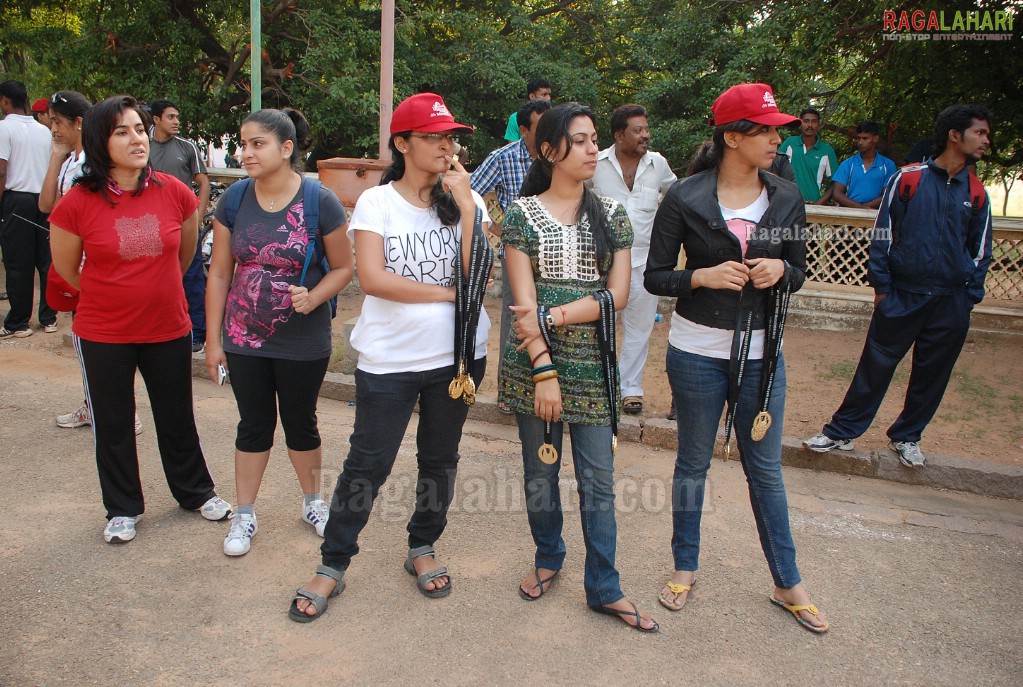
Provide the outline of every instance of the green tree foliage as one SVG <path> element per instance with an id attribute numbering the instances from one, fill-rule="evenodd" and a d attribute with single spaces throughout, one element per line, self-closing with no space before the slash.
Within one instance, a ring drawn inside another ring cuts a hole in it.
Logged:
<path id="1" fill-rule="evenodd" d="M 651 113 L 656 145 L 676 167 L 683 167 L 691 150 L 710 133 L 706 122 L 714 98 L 728 86 L 748 80 L 772 83 L 783 109 L 796 112 L 811 102 L 826 113 L 825 137 L 840 150 L 853 149 L 844 132 L 863 119 L 877 120 L 885 131 L 882 145 L 897 155 L 928 134 L 936 112 L 954 102 L 983 101 L 997 112 L 995 163 L 1006 170 L 1023 162 L 1023 61 L 1018 58 L 1023 17 L 1021 0 L 979 0 L 978 7 L 1015 12 L 1012 41 L 885 41 L 882 23 L 884 10 L 930 9 L 918 3 L 869 0 L 498 0 L 396 0 L 395 100 L 427 88 L 442 93 L 457 117 L 478 127 L 469 145 L 476 160 L 501 143 L 507 116 L 523 102 L 526 79 L 544 75 L 553 82 L 555 101 L 574 99 L 595 106 L 602 124 L 614 106 L 631 101 L 644 103 Z M 181 104 L 188 135 L 206 141 L 234 132 L 250 106 L 248 4 L 231 0 L 73 0 L 66 2 L 19 0 L 0 2 L 0 67 L 43 92 L 72 87 L 94 98 L 126 91 L 148 100 L 168 96 Z M 376 155 L 377 135 L 380 6 L 378 0 L 263 0 L 263 106 L 294 106 L 306 112 L 318 145 L 313 157 Z M 599 127 L 603 141 L 611 140 L 606 125 Z"/>

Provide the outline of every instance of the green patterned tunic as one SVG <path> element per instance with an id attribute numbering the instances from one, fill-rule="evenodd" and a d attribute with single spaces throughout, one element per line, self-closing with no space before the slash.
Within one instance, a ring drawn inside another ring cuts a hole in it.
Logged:
<path id="1" fill-rule="evenodd" d="M 578 300 L 606 287 L 610 261 L 598 269 L 592 235 L 586 217 L 578 225 L 566 226 L 557 221 L 535 196 L 515 200 L 505 215 L 501 240 L 529 256 L 539 305 L 559 306 Z M 610 411 L 600 359 L 596 321 L 555 328 L 551 331 L 553 360 L 558 372 L 563 405 L 562 420 L 570 423 L 588 425 L 610 425 Z M 534 386 L 529 356 L 526 351 L 515 352 L 519 342 L 512 327 L 504 347 L 504 368 L 499 384 L 499 401 L 524 414 L 534 414 Z M 613 199 L 601 197 L 610 223 L 611 254 L 632 246 L 633 231 L 625 209 Z"/>

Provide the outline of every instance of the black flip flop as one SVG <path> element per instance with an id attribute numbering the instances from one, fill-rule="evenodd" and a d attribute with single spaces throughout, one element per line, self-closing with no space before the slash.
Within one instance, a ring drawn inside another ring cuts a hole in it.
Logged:
<path id="1" fill-rule="evenodd" d="M 624 610 L 619 610 L 611 608 L 607 606 L 589 606 L 590 609 L 596 612 L 617 617 L 625 624 L 630 627 L 641 632 L 650 633 L 659 631 L 659 624 L 651 618 L 651 621 L 654 622 L 654 626 L 650 628 L 644 628 L 642 625 L 642 617 L 639 612 L 637 607 L 633 602 L 629 601 L 633 608 L 632 612 Z M 634 617 L 637 624 L 633 625 L 625 621 L 625 617 Z"/>
<path id="2" fill-rule="evenodd" d="M 550 586 L 558 575 L 560 571 L 554 571 L 551 575 L 546 578 L 541 579 L 539 573 L 539 569 L 535 567 L 534 572 L 537 582 L 530 588 L 531 590 L 540 589 L 540 594 L 534 597 L 527 593 L 520 585 L 518 589 L 520 597 L 527 601 L 535 601 L 541 598 L 550 588 Z M 547 585 L 546 589 L 544 585 Z"/>

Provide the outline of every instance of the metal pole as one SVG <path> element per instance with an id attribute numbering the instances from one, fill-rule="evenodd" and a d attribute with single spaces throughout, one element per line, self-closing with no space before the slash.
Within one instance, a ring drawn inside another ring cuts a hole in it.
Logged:
<path id="1" fill-rule="evenodd" d="M 395 9 L 394 0 L 382 0 L 381 7 L 381 40 L 379 126 L 380 131 L 379 142 L 379 159 L 383 161 L 390 160 L 390 152 L 387 145 L 393 108 L 394 21 Z"/>
<path id="2" fill-rule="evenodd" d="M 261 13 L 260 0 L 250 0 L 251 45 L 250 56 L 250 99 L 252 112 L 262 109 L 261 98 L 262 84 L 261 65 Z"/>

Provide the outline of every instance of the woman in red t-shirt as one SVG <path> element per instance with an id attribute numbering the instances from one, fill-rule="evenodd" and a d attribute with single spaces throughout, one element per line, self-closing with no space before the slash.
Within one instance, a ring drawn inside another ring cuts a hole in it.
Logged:
<path id="1" fill-rule="evenodd" d="M 134 430 L 134 381 L 136 369 L 141 372 L 150 398 L 163 466 L 171 492 L 182 508 L 199 511 L 207 520 L 223 520 L 230 512 L 230 505 L 217 496 L 199 442 L 193 411 L 191 371 L 191 329 L 181 279 L 194 254 L 197 238 L 197 198 L 182 182 L 149 168 L 149 142 L 136 101 L 130 96 L 114 96 L 93 107 L 83 119 L 82 138 L 86 159 L 84 173 L 50 213 L 53 263 L 57 272 L 81 293 L 72 329 L 74 343 L 81 361 L 88 405 L 91 409 L 99 477 L 108 520 L 103 537 L 112 544 L 135 538 L 135 525 L 144 508 Z M 90 257 L 83 265 L 83 252 Z"/>

